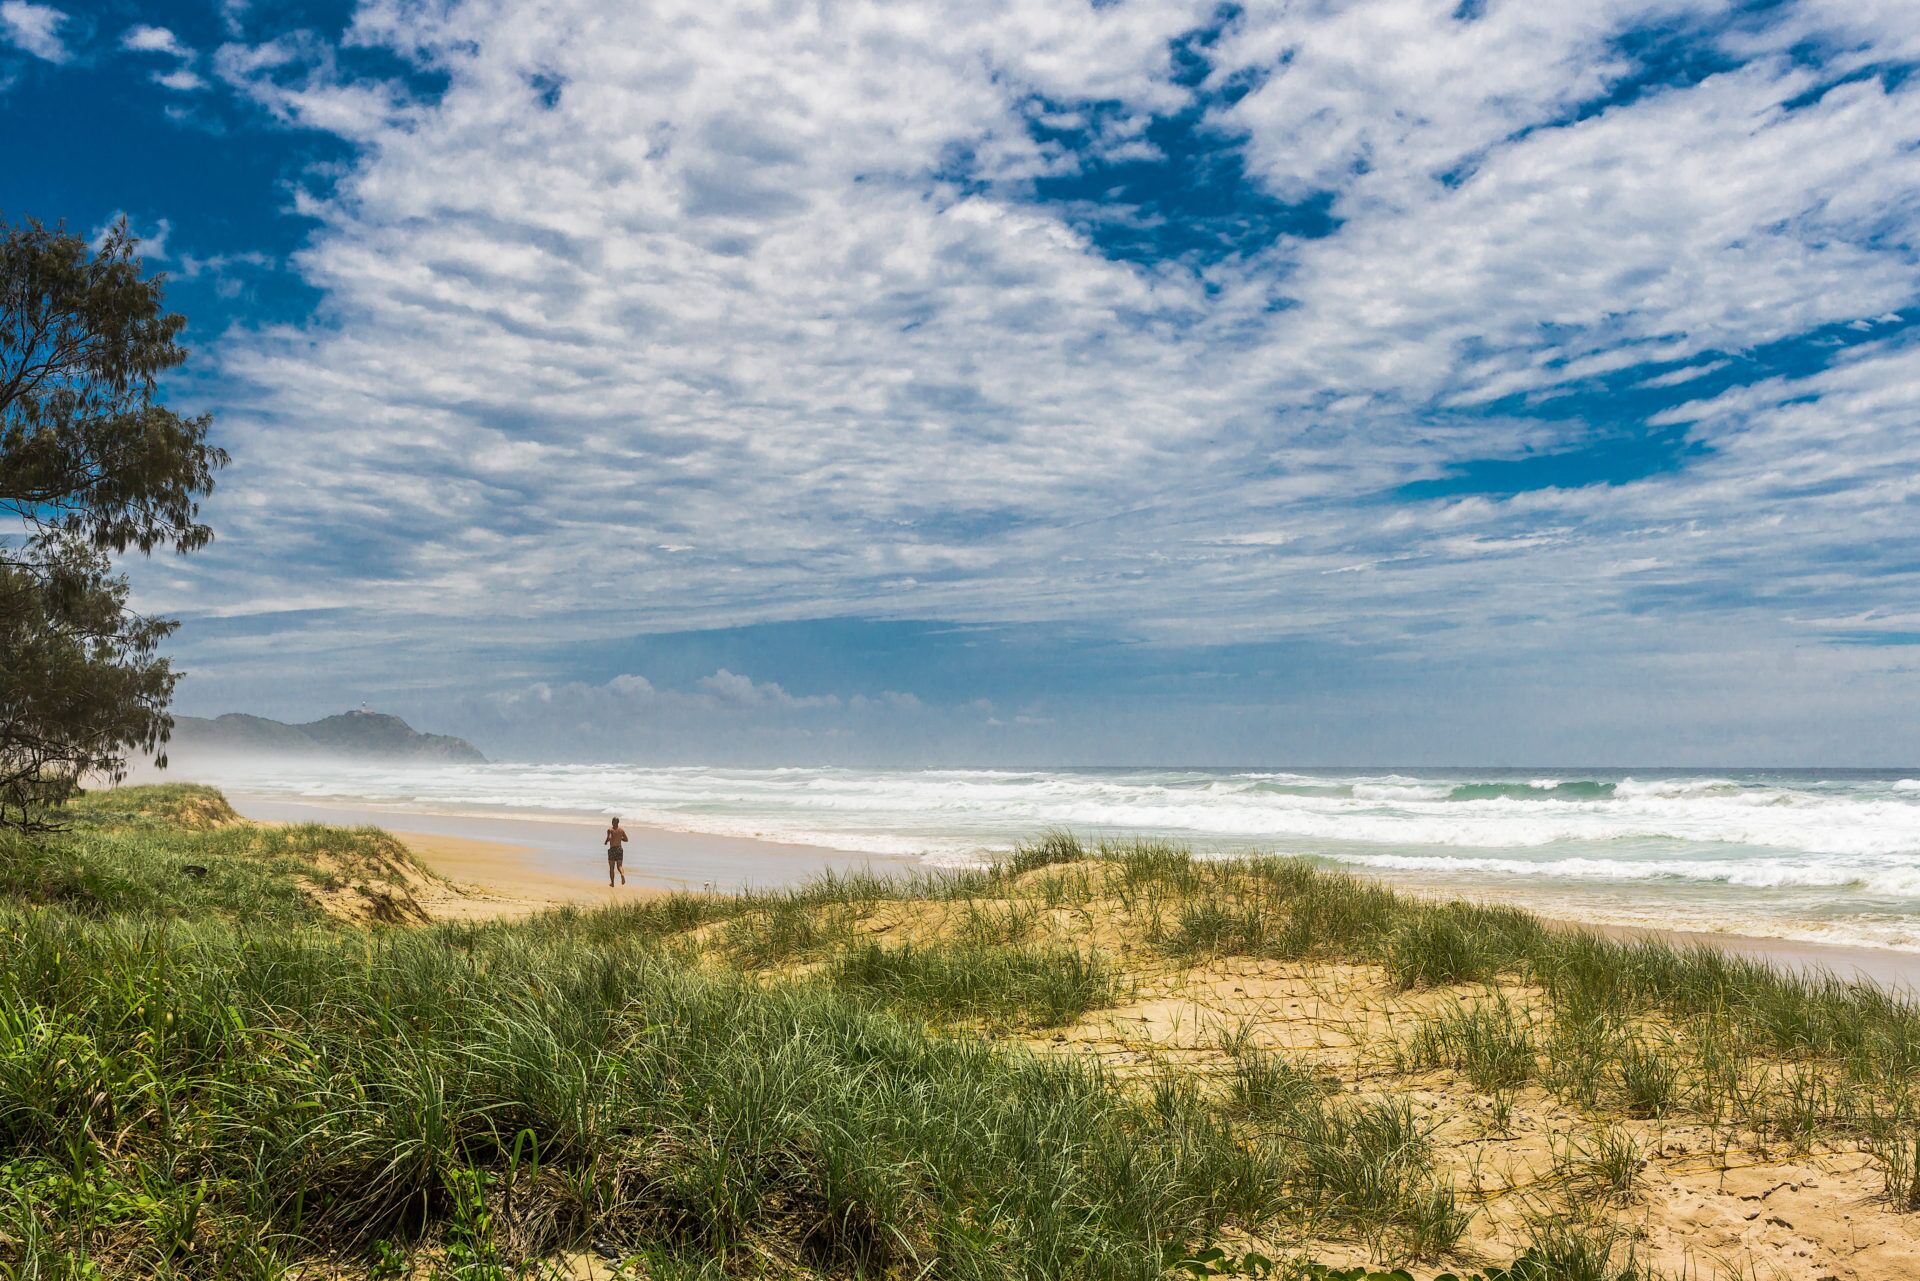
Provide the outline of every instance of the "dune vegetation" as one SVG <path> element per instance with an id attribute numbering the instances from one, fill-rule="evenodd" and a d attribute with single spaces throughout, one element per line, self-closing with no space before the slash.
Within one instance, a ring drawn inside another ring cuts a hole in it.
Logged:
<path id="1" fill-rule="evenodd" d="M 1363 1276 L 1371 1268 L 1573 1281 L 1764 1275 L 1768 1261 L 1826 1247 L 1784 1216 L 1846 1210 L 1863 1248 L 1835 1276 L 1876 1277 L 1920 1256 L 1920 1011 L 1871 987 L 1795 978 L 1710 950 L 1610 941 L 1504 909 L 1414 900 L 1292 860 L 1202 861 L 1158 842 L 1096 846 L 1049 834 L 992 869 L 899 881 L 829 876 L 784 894 L 661 897 L 507 921 L 427 924 L 409 891 L 427 879 L 383 832 L 244 824 L 207 788 L 126 788 L 75 801 L 65 831 L 0 843 L 0 1277 L 678 1276 L 1151 1278 L 1172 1275 Z M 1713 1234 L 1724 1199 L 1728 1248 L 1711 1258 L 1676 1251 Z"/>

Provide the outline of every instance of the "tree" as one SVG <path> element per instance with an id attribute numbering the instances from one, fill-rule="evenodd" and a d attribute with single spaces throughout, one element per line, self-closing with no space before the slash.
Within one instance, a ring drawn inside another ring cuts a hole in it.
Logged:
<path id="1" fill-rule="evenodd" d="M 178 624 L 131 611 L 126 580 L 112 572 L 112 556 L 132 548 L 145 555 L 168 543 L 183 554 L 204 547 L 212 537 L 197 508 L 228 456 L 207 442 L 211 416 L 184 418 L 156 402 L 157 379 L 188 357 L 177 340 L 186 320 L 163 309 L 164 274 L 147 277 L 124 219 L 94 248 L 79 236 L 29 220 L 21 225 L 0 224 L 0 827 L 35 827 L 89 775 L 124 778 L 128 751 L 160 754 L 174 723 L 166 711 L 177 677 L 157 648 Z"/>

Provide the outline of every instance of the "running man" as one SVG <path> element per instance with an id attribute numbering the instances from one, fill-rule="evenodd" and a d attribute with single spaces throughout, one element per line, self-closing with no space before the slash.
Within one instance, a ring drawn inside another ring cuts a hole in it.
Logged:
<path id="1" fill-rule="evenodd" d="M 621 826 L 620 820 L 617 816 L 612 818 L 610 826 L 605 835 L 604 842 L 607 852 L 610 887 L 614 885 L 616 872 L 622 886 L 627 882 L 624 872 L 624 845 L 630 838 Z"/>

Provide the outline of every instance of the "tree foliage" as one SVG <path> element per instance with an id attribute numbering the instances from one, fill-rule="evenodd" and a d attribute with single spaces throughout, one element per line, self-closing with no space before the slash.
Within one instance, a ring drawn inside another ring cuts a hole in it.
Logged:
<path id="1" fill-rule="evenodd" d="M 17 226 L 0 223 L 0 826 L 33 826 L 86 776 L 123 777 L 129 751 L 160 753 L 173 725 L 167 708 L 177 677 L 157 648 L 177 624 L 131 611 L 126 580 L 113 572 L 112 557 L 131 548 L 145 554 L 168 544 L 183 554 L 204 547 L 212 537 L 197 508 L 228 457 L 207 441 L 210 416 L 182 417 L 156 402 L 157 379 L 188 357 L 178 338 L 186 320 L 163 309 L 164 275 L 147 276 L 124 221 L 93 247 L 77 235 L 30 220 Z"/>

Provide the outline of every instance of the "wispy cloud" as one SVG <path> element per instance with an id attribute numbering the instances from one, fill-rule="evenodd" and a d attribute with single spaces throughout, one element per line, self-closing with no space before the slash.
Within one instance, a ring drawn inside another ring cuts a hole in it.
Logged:
<path id="1" fill-rule="evenodd" d="M 65 12 L 55 7 L 26 0 L 3 0 L 0 4 L 0 30 L 11 44 L 37 58 L 57 64 L 69 61 L 72 55 L 61 34 L 62 27 L 68 24 L 69 18 Z"/>
<path id="2" fill-rule="evenodd" d="M 1920 80 L 1882 72 L 1920 54 L 1902 6 L 1795 2 L 1744 15 L 1686 0 L 1543 6 L 1496 0 L 1471 13 L 1413 0 L 1225 14 L 1210 3 L 853 6 L 776 21 L 724 4 L 623 7 L 557 0 L 536 25 L 490 5 L 371 2 L 339 42 L 308 32 L 232 40 L 210 56 L 212 77 L 277 123 L 351 141 L 349 166 L 300 176 L 296 206 L 317 228 L 295 267 L 324 300 L 308 325 L 231 332 L 218 347 L 224 434 L 237 459 L 213 511 L 225 537 L 209 554 L 141 578 L 156 605 L 244 618 L 252 601 L 323 601 L 349 629 L 431 614 L 480 645 L 531 627 L 550 640 L 827 615 L 1081 622 L 1163 644 L 1319 641 L 1395 660 L 1470 665 L 1558 647 L 1601 656 L 1620 677 L 1686 668 L 1738 629 L 1745 644 L 1794 653 L 1851 606 L 1920 610 L 1920 576 L 1902 549 L 1920 463 L 1919 302 Z M 720 670 L 701 696 L 771 714 L 810 697 Z M 1156 180 L 1207 185 L 1226 205 L 1186 206 L 1154 195 Z M 1203 219 L 1213 250 L 1163 234 L 1172 216 Z M 1533 459 L 1497 484 L 1424 484 Z M 1834 681 L 1862 680 L 1856 648 L 1827 662 Z"/>

